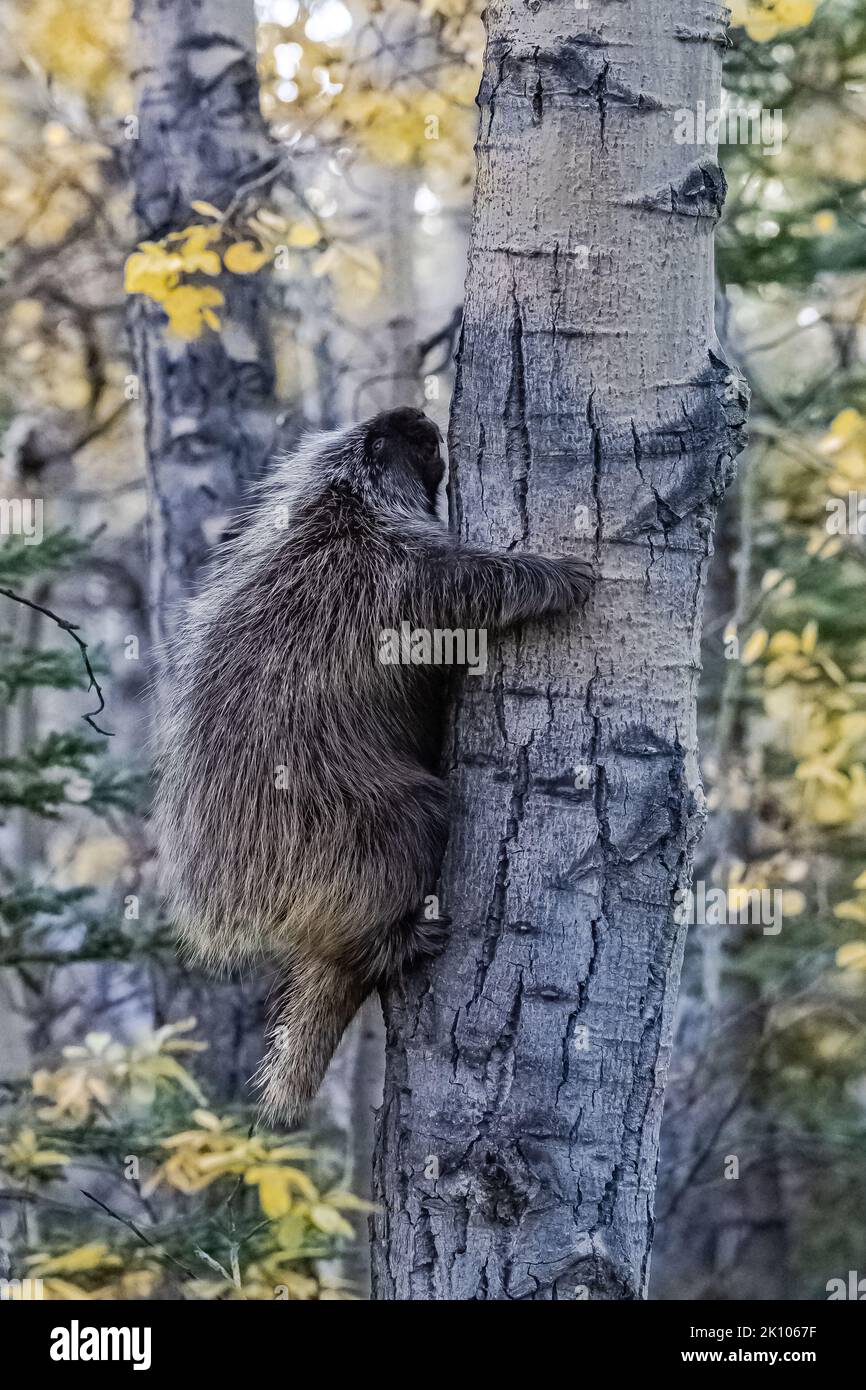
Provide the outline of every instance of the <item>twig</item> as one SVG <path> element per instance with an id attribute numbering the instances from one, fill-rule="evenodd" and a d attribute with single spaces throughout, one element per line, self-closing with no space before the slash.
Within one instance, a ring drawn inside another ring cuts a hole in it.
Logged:
<path id="1" fill-rule="evenodd" d="M 232 1277 L 222 1264 L 198 1246 L 194 1246 L 194 1250 L 197 1256 L 215 1272 L 219 1274 L 228 1282 L 233 1282 Z"/>
<path id="2" fill-rule="evenodd" d="M 261 162 L 250 169 L 245 178 L 243 172 L 240 177 L 241 181 L 222 217 L 223 223 L 228 223 L 251 193 L 276 181 L 288 168 L 287 159 L 282 155 L 276 154 L 269 157 L 262 166 Z"/>
<path id="3" fill-rule="evenodd" d="M 463 307 L 462 303 L 455 307 L 451 317 L 444 327 L 418 344 L 417 350 L 418 354 L 419 367 L 434 348 L 444 343 L 447 347 L 447 352 L 441 367 L 446 366 L 453 353 L 454 338 L 461 326 L 463 317 Z"/>
<path id="4" fill-rule="evenodd" d="M 160 1252 L 168 1261 L 177 1266 L 187 1278 L 194 1279 L 195 1275 L 167 1251 L 163 1250 L 154 1242 L 130 1219 L 113 1210 L 87 1190 L 80 1189 L 83 1195 L 99 1207 L 114 1219 L 131 1229 L 136 1236 L 149 1247 Z"/>
<path id="5" fill-rule="evenodd" d="M 11 589 L 0 587 L 1 594 L 36 611 L 49 618 L 63 631 L 67 632 L 78 645 L 89 681 L 88 690 L 94 690 L 99 700 L 98 709 L 81 716 L 96 732 L 108 737 L 114 736 L 112 732 L 101 728 L 94 720 L 106 707 L 102 689 L 97 680 L 89 658 L 87 644 L 78 634 L 79 625 L 62 618 L 49 609 L 16 593 Z"/>

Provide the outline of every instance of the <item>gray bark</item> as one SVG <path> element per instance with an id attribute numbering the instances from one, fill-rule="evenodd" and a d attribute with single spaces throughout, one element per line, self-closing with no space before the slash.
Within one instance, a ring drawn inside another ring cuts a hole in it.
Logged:
<path id="1" fill-rule="evenodd" d="M 192 592 L 201 563 L 227 526 L 250 481 L 262 473 L 272 444 L 274 425 L 273 371 L 262 275 L 224 276 L 213 282 L 226 296 L 221 329 L 188 344 L 165 333 L 162 309 L 139 296 L 133 306 L 132 331 L 146 421 L 147 462 L 152 502 L 150 536 L 154 635 L 160 642 L 171 637 L 183 601 Z M 140 64 L 136 72 L 139 137 L 132 145 L 136 211 L 141 239 L 156 239 L 203 219 L 189 204 L 202 199 L 225 211 L 241 190 L 277 167 L 277 158 L 259 113 L 253 0 L 177 0 L 169 7 L 156 0 L 138 0 L 134 7 L 134 51 Z"/>
<path id="2" fill-rule="evenodd" d="M 770 1005 L 739 959 L 761 928 L 708 925 L 696 926 L 696 950 L 690 950 L 692 994 L 685 1011 L 681 992 L 676 1054 L 661 1137 L 661 1162 L 653 1288 L 655 1297 L 712 1300 L 736 1297 L 747 1301 L 791 1297 L 791 1284 L 783 1160 L 776 1133 L 767 1050 Z M 708 598 L 714 600 L 718 631 L 733 617 L 739 633 L 746 630 L 758 581 L 751 551 L 757 521 L 754 478 L 749 474 L 726 500 L 719 522 L 726 525 L 729 554 L 714 561 Z M 727 661 L 712 739 L 718 786 L 726 787 L 737 765 L 748 766 L 751 754 L 746 704 L 746 671 L 738 661 Z M 754 829 L 761 824 L 755 808 L 738 805 L 720 807 L 702 844 L 697 871 L 703 879 L 726 883 L 733 859 L 749 864 L 762 854 Z M 728 1160 L 733 1155 L 740 1161 L 735 1177 Z"/>
<path id="3" fill-rule="evenodd" d="M 724 361 L 713 332 L 712 234 L 725 189 L 712 148 L 675 142 L 675 111 L 719 104 L 724 9 L 663 0 L 576 10 L 571 0 L 490 0 L 481 108 L 477 185 L 459 371 L 451 421 L 452 519 L 462 537 L 502 548 L 580 553 L 597 567 L 598 585 L 585 616 L 535 627 L 495 644 L 488 677 L 464 679 L 456 701 L 448 756 L 454 812 L 439 896 L 455 927 L 445 956 L 385 999 L 388 1045 L 376 1169 L 375 1291 L 382 1299 L 632 1299 L 646 1296 L 659 1128 L 684 930 L 675 919 L 675 894 L 686 886 L 703 814 L 694 724 L 702 596 L 716 505 L 732 472 L 745 416 L 745 388 Z"/>
<path id="4" fill-rule="evenodd" d="M 131 307 L 131 334 L 144 414 L 150 503 L 149 534 L 152 632 L 163 676 L 171 664 L 171 640 L 206 557 L 232 523 L 250 482 L 262 474 L 272 445 L 275 415 L 274 378 L 263 275 L 224 275 L 213 281 L 225 296 L 220 333 L 207 332 L 191 344 L 167 334 L 162 309 L 139 295 Z M 203 219 L 189 206 L 193 200 L 206 200 L 222 211 L 262 189 L 279 164 L 259 112 L 253 0 L 135 0 L 134 46 L 139 137 L 131 146 L 139 239 L 156 239 Z M 190 979 L 182 983 L 159 972 L 153 980 L 156 1013 L 195 1012 L 212 1041 L 207 1061 L 211 1082 L 230 1095 L 241 1090 L 257 1063 L 262 1031 L 262 990 Z"/>

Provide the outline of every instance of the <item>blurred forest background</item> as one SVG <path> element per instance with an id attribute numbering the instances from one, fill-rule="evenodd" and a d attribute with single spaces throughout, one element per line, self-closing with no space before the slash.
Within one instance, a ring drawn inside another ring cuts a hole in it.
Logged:
<path id="1" fill-rule="evenodd" d="M 261 109 L 277 154 L 253 213 L 199 199 L 196 222 L 173 236 L 142 241 L 130 186 L 137 130 L 128 0 L 0 0 L 0 355 L 1 497 L 43 502 L 41 544 L 5 525 L 0 548 L 0 1276 L 41 1278 L 48 1298 L 362 1298 L 366 1292 L 363 1215 L 379 1048 L 372 1004 L 339 1055 L 308 1134 L 290 1138 L 253 1129 L 249 1078 L 261 1037 L 261 995 L 250 986 L 205 981 L 178 965 L 159 907 L 147 813 L 155 651 L 149 624 L 144 437 L 140 387 L 126 329 L 128 299 L 162 316 L 193 357 L 226 328 L 224 284 L 254 277 L 265 289 L 275 365 L 274 446 L 289 447 L 306 428 L 328 428 L 401 402 L 421 404 L 446 428 L 472 197 L 482 0 L 258 0 L 256 11 Z M 757 887 L 783 893 L 783 930 L 698 924 L 690 934 L 662 1146 L 651 1298 L 825 1298 L 828 1280 L 866 1269 L 866 605 L 858 601 L 866 580 L 866 308 L 866 12 L 856 0 L 734 0 L 725 97 L 731 109 L 777 113 L 782 137 L 730 142 L 721 151 L 730 193 L 717 238 L 718 334 L 753 386 L 751 446 L 721 513 L 707 600 L 701 717 L 704 776 L 711 814 L 694 877 L 736 903 Z M 76 637 L 84 641 L 106 708 L 88 681 Z"/>

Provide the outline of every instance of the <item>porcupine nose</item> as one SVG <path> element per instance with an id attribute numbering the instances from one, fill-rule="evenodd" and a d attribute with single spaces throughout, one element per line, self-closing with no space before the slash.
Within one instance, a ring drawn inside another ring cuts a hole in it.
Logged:
<path id="1" fill-rule="evenodd" d="M 439 444 L 443 441 L 443 437 L 437 425 L 420 409 L 412 409 L 413 418 L 408 430 L 419 443 L 424 443 L 430 449 L 438 449 Z"/>

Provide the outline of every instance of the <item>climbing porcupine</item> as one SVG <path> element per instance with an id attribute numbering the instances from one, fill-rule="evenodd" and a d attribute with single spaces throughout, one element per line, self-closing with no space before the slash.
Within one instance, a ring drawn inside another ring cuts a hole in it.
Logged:
<path id="1" fill-rule="evenodd" d="M 307 439 L 294 457 L 277 466 L 253 515 L 192 604 L 177 645 L 174 678 L 162 701 L 157 828 L 169 902 L 187 949 L 204 963 L 223 967 L 268 955 L 278 963 L 280 980 L 267 1054 L 257 1078 L 268 1118 L 294 1125 L 312 1099 L 344 1030 L 369 991 L 442 944 L 444 922 L 424 920 L 422 902 L 433 891 L 446 837 L 446 788 L 436 775 L 444 687 L 442 666 L 384 663 L 377 659 L 379 636 L 385 629 L 499 629 L 575 607 L 589 592 L 589 570 L 575 559 L 484 552 L 458 543 L 436 517 L 436 497 L 443 475 L 439 429 L 419 411 L 404 407 L 378 415 L 359 426 Z"/>

